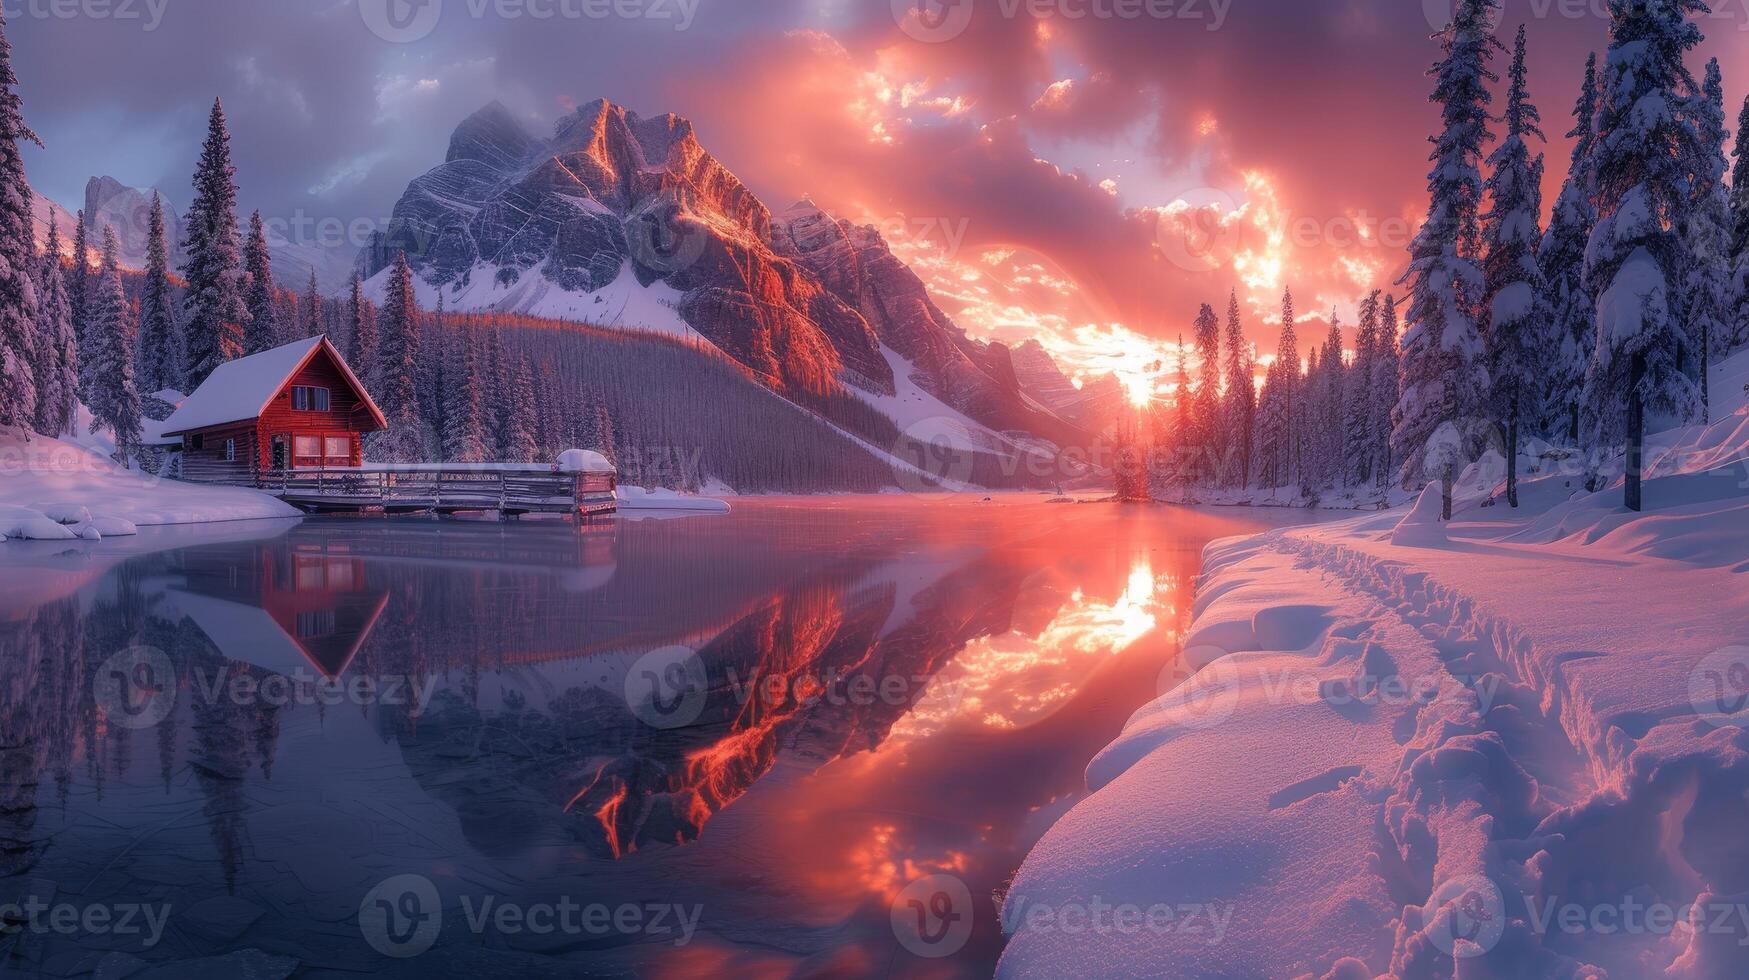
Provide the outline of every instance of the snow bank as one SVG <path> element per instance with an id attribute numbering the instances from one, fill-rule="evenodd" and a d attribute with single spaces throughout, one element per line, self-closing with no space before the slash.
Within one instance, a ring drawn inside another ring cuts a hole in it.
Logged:
<path id="1" fill-rule="evenodd" d="M 1517 512 L 1486 491 L 1464 497 L 1451 524 L 1437 526 L 1437 489 L 1407 514 L 1383 514 L 1210 545 L 1184 657 L 1160 677 L 1160 697 L 1140 710 L 1086 771 L 1091 793 L 1046 833 L 1023 864 L 1000 908 L 1009 940 L 1000 973 L 1013 976 L 1102 975 L 1345 977 L 1596 977 L 1735 978 L 1749 975 L 1749 710 L 1749 486 L 1741 460 L 1742 397 L 1724 401 L 1714 385 L 1720 423 L 1663 436 L 1665 446 L 1705 446 L 1646 483 L 1647 512 L 1623 511 L 1618 487 L 1591 495 L 1556 466 L 1526 482 Z M 1072 911 L 1080 929 L 1055 928 Z"/>
<path id="2" fill-rule="evenodd" d="M 8 431 L 0 432 L 0 532 L 12 537 L 63 539 L 88 536 L 88 532 L 104 536 L 135 534 L 137 527 L 298 516 L 298 511 L 270 496 L 249 489 L 206 486 L 169 481 L 119 467 L 103 454 L 72 442 Z"/>
<path id="3" fill-rule="evenodd" d="M 617 489 L 618 507 L 623 510 L 650 510 L 716 513 L 729 513 L 731 508 L 727 501 L 715 498 L 681 494 L 674 491 L 660 488 L 651 490 L 637 487 L 621 487 Z"/>
<path id="4" fill-rule="evenodd" d="M 611 475 L 617 472 L 616 467 L 600 453 L 581 449 L 571 449 L 563 452 L 557 457 L 556 465 L 560 472 L 599 475 Z"/>

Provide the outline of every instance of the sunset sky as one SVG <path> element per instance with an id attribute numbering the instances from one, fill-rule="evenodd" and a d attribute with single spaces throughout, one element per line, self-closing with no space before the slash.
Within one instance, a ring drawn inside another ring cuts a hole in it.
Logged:
<path id="1" fill-rule="evenodd" d="M 877 224 L 934 287 L 941 303 L 973 336 L 1016 342 L 1036 336 L 1077 376 L 1118 368 L 1142 385 L 1205 301 L 1224 311 L 1230 288 L 1248 309 L 1251 335 L 1271 351 L 1281 290 L 1289 285 L 1315 333 L 1334 307 L 1348 323 L 1359 295 L 1395 281 L 1408 238 L 1424 210 L 1425 140 L 1434 120 L 1425 74 L 1448 0 L 965 0 L 921 18 L 910 0 L 457 0 L 409 12 L 418 40 L 379 37 L 383 0 L 131 0 L 136 17 L 56 19 L 44 0 L 9 0 L 7 10 L 27 117 L 48 147 L 26 152 L 31 182 L 64 206 L 79 207 L 86 177 L 106 173 L 134 186 L 158 186 L 182 207 L 211 97 L 221 95 L 230 111 L 243 207 L 289 218 L 382 221 L 411 178 L 440 162 L 452 126 L 496 97 L 542 132 L 571 106 L 604 96 L 646 115 L 672 111 L 692 119 L 704 145 L 778 211 L 806 194 L 831 211 Z M 1566 167 L 1568 127 L 1586 52 L 1605 43 L 1604 0 L 1508 0 L 1502 38 L 1529 21 L 1533 92 L 1551 137 L 1547 209 Z M 1694 70 L 1715 53 L 1723 60 L 1732 122 L 1749 79 L 1749 0 L 1730 0 L 1702 24 L 1709 37 Z M 1197 205 L 1227 213 L 1210 249 L 1207 216 L 1189 237 L 1178 230 Z"/>

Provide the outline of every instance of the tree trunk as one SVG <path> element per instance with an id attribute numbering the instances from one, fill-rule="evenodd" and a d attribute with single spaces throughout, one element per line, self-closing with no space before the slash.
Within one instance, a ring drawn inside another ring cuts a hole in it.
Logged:
<path id="1" fill-rule="evenodd" d="M 1579 438 L 1579 405 L 1575 403 L 1569 407 L 1568 433 L 1569 447 L 1577 447 Z"/>
<path id="2" fill-rule="evenodd" d="M 1507 495 L 1509 506 L 1515 509 L 1519 507 L 1518 482 L 1519 432 L 1519 413 L 1515 401 L 1508 424 L 1507 445 Z"/>
<path id="3" fill-rule="evenodd" d="M 1453 468 L 1448 465 L 1442 470 L 1441 477 L 1442 509 L 1442 521 L 1448 522 L 1452 519 L 1453 477 Z"/>
<path id="4" fill-rule="evenodd" d="M 1627 427 L 1626 472 L 1624 492 L 1624 504 L 1631 511 L 1638 512 L 1642 510 L 1642 484 L 1644 401 L 1640 388 L 1645 369 L 1645 360 L 1643 354 L 1635 355 L 1631 369 Z"/>

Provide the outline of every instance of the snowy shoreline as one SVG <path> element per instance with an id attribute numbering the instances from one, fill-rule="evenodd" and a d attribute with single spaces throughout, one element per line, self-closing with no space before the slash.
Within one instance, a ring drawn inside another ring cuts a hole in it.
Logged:
<path id="1" fill-rule="evenodd" d="M 1003 906 L 1028 909 L 1212 908 L 1228 918 L 1220 935 L 1156 922 L 1130 929 L 1112 920 L 1069 935 L 1012 914 L 1002 976 L 1070 975 L 1091 961 L 1110 975 L 1255 975 L 1327 978 L 1490 976 L 1727 978 L 1749 975 L 1749 887 L 1740 835 L 1749 807 L 1749 593 L 1741 582 L 1749 567 L 1749 410 L 1737 399 L 1716 423 L 1654 438 L 1643 515 L 1622 509 L 1619 486 L 1589 495 L 1572 475 L 1545 474 L 1521 484 L 1522 508 L 1508 509 L 1493 485 L 1460 494 L 1452 523 L 1439 524 L 1436 505 L 1402 508 L 1209 545 L 1182 658 L 1161 675 L 1160 694 L 1087 767 L 1089 795 L 1046 833 L 1018 871 Z M 1717 390 L 1738 391 L 1749 359 L 1738 358 Z"/>

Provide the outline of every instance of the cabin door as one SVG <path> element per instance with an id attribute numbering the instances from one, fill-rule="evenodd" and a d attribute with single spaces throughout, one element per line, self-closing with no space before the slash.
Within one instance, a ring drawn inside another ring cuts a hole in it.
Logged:
<path id="1" fill-rule="evenodd" d="M 274 435 L 271 441 L 271 468 L 278 473 L 289 469 L 289 449 L 286 435 Z"/>

